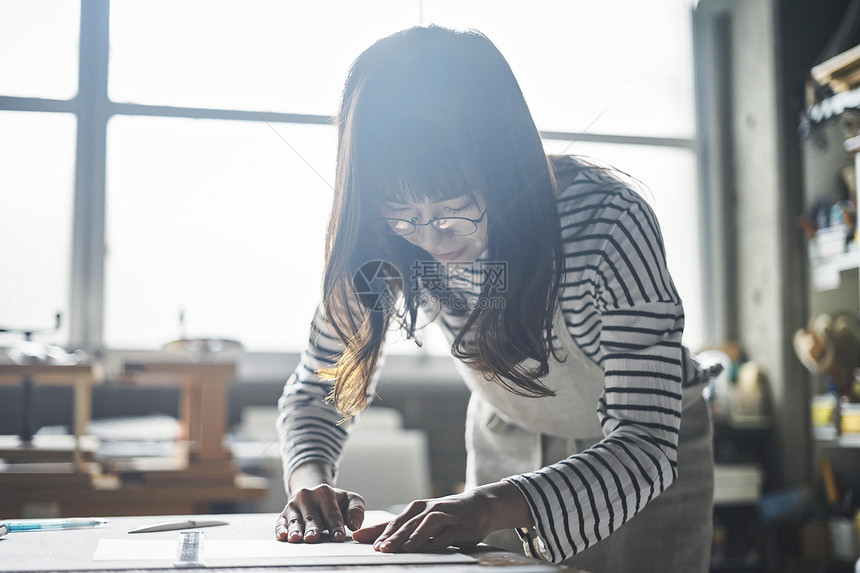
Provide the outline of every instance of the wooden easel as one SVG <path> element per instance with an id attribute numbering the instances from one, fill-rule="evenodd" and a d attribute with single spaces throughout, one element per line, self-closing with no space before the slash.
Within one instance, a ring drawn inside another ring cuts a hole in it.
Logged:
<path id="1" fill-rule="evenodd" d="M 119 382 L 143 386 L 179 386 L 181 390 L 180 406 L 181 420 L 187 430 L 191 448 L 189 461 L 191 465 L 232 460 L 232 455 L 223 445 L 228 413 L 227 397 L 228 393 L 228 385 L 235 375 L 235 365 L 231 363 L 198 363 L 151 362 L 147 363 L 126 363 Z"/>

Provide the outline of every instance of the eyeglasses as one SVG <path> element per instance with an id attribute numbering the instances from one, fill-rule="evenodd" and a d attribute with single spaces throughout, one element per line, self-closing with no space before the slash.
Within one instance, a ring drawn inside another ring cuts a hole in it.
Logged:
<path id="1" fill-rule="evenodd" d="M 479 224 L 483 221 L 486 212 L 486 208 L 477 219 L 461 217 L 445 217 L 433 218 L 424 223 L 419 223 L 419 217 L 414 217 L 410 220 L 395 218 L 382 218 L 375 220 L 381 232 L 391 235 L 406 236 L 413 234 L 419 226 L 429 226 L 442 233 L 454 236 L 466 236 L 476 233 Z"/>

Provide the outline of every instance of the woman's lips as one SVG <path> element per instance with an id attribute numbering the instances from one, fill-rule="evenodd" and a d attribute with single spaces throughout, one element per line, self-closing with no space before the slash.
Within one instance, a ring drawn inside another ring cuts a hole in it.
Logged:
<path id="1" fill-rule="evenodd" d="M 452 252 L 439 254 L 435 254 L 431 253 L 431 254 L 435 259 L 443 261 L 449 261 L 454 260 L 461 255 L 465 251 L 466 247 L 465 246 L 460 249 L 456 251 Z"/>

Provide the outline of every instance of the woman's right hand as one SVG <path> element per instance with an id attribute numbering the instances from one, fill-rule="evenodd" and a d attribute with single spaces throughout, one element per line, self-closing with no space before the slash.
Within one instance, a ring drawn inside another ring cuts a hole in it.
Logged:
<path id="1" fill-rule="evenodd" d="M 330 486 L 330 471 L 326 468 L 306 464 L 296 469 L 291 476 L 290 481 L 292 496 L 278 518 L 275 529 L 276 537 L 279 541 L 315 543 L 320 542 L 323 530 L 328 530 L 330 539 L 336 542 L 343 542 L 346 538 L 344 525 L 354 531 L 360 528 L 364 518 L 365 508 L 365 501 L 359 494 Z"/>

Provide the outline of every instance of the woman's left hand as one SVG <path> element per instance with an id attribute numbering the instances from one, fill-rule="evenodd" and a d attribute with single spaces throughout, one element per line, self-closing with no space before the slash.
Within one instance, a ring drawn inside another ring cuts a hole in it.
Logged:
<path id="1" fill-rule="evenodd" d="M 530 511 L 522 495 L 516 487 L 506 482 L 498 482 L 463 493 L 436 499 L 414 501 L 391 522 L 357 530 L 352 535 L 353 539 L 362 543 L 373 543 L 376 550 L 383 552 L 410 552 L 439 550 L 449 546 L 465 548 L 477 545 L 491 532 L 499 529 L 532 525 Z"/>

